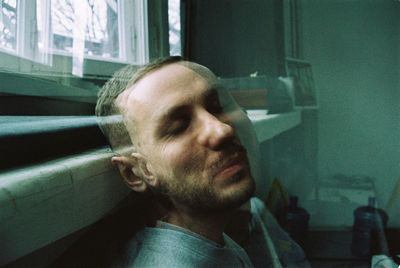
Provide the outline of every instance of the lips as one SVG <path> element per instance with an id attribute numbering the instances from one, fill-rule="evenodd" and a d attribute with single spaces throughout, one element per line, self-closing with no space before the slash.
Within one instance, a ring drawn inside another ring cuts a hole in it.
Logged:
<path id="1" fill-rule="evenodd" d="M 217 167 L 214 174 L 214 178 L 219 179 L 224 179 L 231 178 L 235 176 L 241 172 L 245 167 L 246 165 L 245 156 L 245 152 L 241 151 L 239 151 L 225 158 L 225 159 L 218 163 Z"/>
<path id="2" fill-rule="evenodd" d="M 231 178 L 238 174 L 244 167 L 243 163 L 239 162 L 231 165 L 223 169 L 219 172 L 216 174 L 216 178 L 224 179 Z"/>

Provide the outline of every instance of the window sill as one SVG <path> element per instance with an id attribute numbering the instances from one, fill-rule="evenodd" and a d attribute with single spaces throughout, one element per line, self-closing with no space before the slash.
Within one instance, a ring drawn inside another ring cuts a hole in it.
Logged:
<path id="1" fill-rule="evenodd" d="M 97 127 L 96 119 L 95 116 L 0 116 L 0 123 L 1 127 L 0 134 L 0 138 L 33 134 L 39 134 L 55 132 L 71 129 L 90 127 Z"/>
<path id="2" fill-rule="evenodd" d="M 52 60 L 51 64 L 44 64 L 33 61 L 29 59 L 20 57 L 11 52 L 7 52 L 3 50 L 0 50 L 0 57 L 2 60 L 0 64 L 0 69 L 9 73 L 17 73 L 29 75 L 33 74 L 35 76 L 45 76 L 74 77 L 80 79 L 80 77 L 76 77 L 71 74 L 73 65 L 71 56 L 54 54 L 52 56 Z M 83 64 L 83 77 L 88 78 L 99 77 L 103 79 L 108 79 L 116 71 L 126 65 L 129 64 L 139 65 L 139 63 L 128 63 L 116 60 L 105 60 L 85 57 Z"/>
<path id="3" fill-rule="evenodd" d="M 24 166 L 78 153 L 106 145 L 107 143 L 97 125 L 95 116 L 0 116 L 0 149 L 2 153 L 0 157 L 0 170 L 14 168 L 20 166 Z"/>
<path id="4" fill-rule="evenodd" d="M 12 95 L 58 99 L 70 101 L 89 103 L 95 103 L 97 98 L 97 92 L 98 88 L 94 85 L 87 82 L 81 81 L 79 86 L 61 84 L 60 82 L 47 79 L 43 77 L 35 76 L 24 74 L 18 74 L 0 71 L 0 78 L 2 82 L 0 85 L 0 93 Z M 53 75 L 52 79 L 57 79 Z M 18 103 L 14 104 L 18 106 Z"/>
<path id="5" fill-rule="evenodd" d="M 301 111 L 296 111 L 279 114 L 266 114 L 266 110 L 252 110 L 248 110 L 247 113 L 252 123 L 256 133 L 259 143 L 266 141 L 300 124 L 301 122 Z"/>

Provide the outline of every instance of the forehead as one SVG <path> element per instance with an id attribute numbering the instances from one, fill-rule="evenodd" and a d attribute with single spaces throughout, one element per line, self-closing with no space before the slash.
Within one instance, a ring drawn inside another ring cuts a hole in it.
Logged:
<path id="1" fill-rule="evenodd" d="M 210 75 L 207 76 L 201 72 L 182 64 L 177 63 L 165 66 L 149 74 L 139 81 L 133 88 L 129 98 L 132 100 L 144 100 L 150 98 L 154 99 L 155 98 L 161 96 L 165 97 L 176 94 L 189 93 L 195 88 L 199 89 L 213 82 Z"/>
<path id="2" fill-rule="evenodd" d="M 185 102 L 192 101 L 204 95 L 210 89 L 216 86 L 217 80 L 213 74 L 207 68 L 191 63 L 184 62 L 182 63 L 176 63 L 165 66 L 147 75 L 120 96 L 120 104 L 124 109 L 129 118 L 133 115 L 133 119 L 139 119 L 145 116 L 154 117 L 171 107 L 176 106 Z"/>

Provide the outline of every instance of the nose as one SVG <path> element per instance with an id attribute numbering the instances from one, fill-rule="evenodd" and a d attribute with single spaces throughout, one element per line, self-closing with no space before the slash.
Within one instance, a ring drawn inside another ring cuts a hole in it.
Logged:
<path id="1" fill-rule="evenodd" d="M 199 128 L 198 141 L 200 144 L 213 150 L 217 150 L 224 144 L 228 141 L 234 139 L 234 129 L 227 120 L 223 120 L 205 111 L 199 117 Z"/>

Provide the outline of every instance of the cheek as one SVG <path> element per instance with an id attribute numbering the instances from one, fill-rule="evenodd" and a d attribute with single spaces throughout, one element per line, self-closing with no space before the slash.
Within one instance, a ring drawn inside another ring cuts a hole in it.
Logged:
<path id="1" fill-rule="evenodd" d="M 170 168 L 177 178 L 178 177 L 185 176 L 196 171 L 201 170 L 201 165 L 204 161 L 200 155 L 200 151 L 195 148 L 192 143 L 181 143 L 179 144 L 171 144 L 163 148 L 162 152 L 163 160 L 168 166 L 165 168 Z"/>

